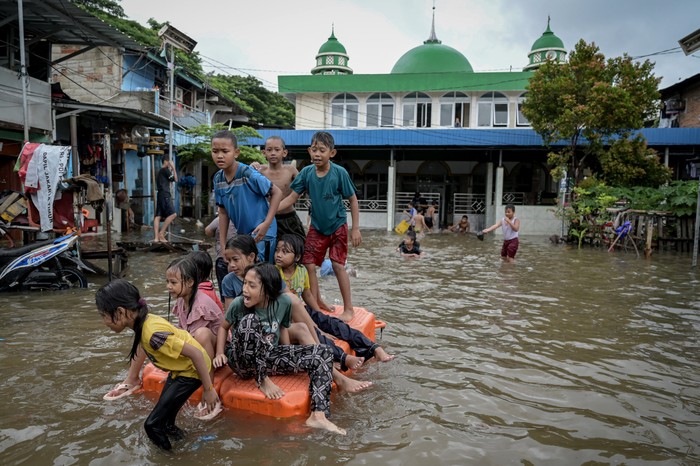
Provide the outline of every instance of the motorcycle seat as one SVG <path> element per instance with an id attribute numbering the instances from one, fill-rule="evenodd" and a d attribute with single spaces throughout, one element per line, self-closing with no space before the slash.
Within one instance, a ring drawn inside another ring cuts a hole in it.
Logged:
<path id="1" fill-rule="evenodd" d="M 52 239 L 36 242 L 17 248 L 0 249 L 0 258 L 9 258 L 18 257 L 40 247 L 53 243 L 55 241 Z"/>

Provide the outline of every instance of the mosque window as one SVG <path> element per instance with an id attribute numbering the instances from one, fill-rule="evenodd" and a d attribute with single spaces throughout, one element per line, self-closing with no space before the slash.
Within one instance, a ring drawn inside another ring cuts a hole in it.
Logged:
<path id="1" fill-rule="evenodd" d="M 326 57 L 326 64 L 328 65 L 332 65 L 334 61 L 333 60 L 333 56 L 329 56 L 331 55 L 327 56 Z"/>
<path id="2" fill-rule="evenodd" d="M 331 124 L 335 127 L 358 127 L 359 102 L 358 99 L 354 96 L 350 94 L 340 94 L 333 99 L 331 105 Z"/>
<path id="3" fill-rule="evenodd" d="M 518 99 L 517 114 L 517 120 L 516 122 L 517 126 L 530 126 L 530 122 L 522 112 L 522 108 L 523 104 L 526 99 L 527 93 L 521 95 Z"/>
<path id="4" fill-rule="evenodd" d="M 345 57 L 339 57 L 338 60 L 338 64 L 344 66 L 345 66 L 346 62 L 346 61 Z"/>
<path id="5" fill-rule="evenodd" d="M 367 101 L 367 127 L 394 127 L 394 100 L 389 94 L 383 93 L 377 93 L 370 96 Z"/>
<path id="6" fill-rule="evenodd" d="M 416 92 L 404 96 L 403 103 L 402 125 L 406 127 L 431 127 L 432 109 L 432 100 L 427 94 Z"/>
<path id="7" fill-rule="evenodd" d="M 470 97 L 462 92 L 450 92 L 443 95 L 440 99 L 440 126 L 447 127 L 469 127 L 470 103 Z"/>
<path id="8" fill-rule="evenodd" d="M 317 61 L 317 65 L 320 65 L 318 66 L 322 65 L 323 61 L 322 62 L 322 57 L 318 57 Z"/>
<path id="9" fill-rule="evenodd" d="M 497 92 L 489 92 L 480 97 L 478 101 L 478 106 L 477 125 L 480 127 L 507 127 L 509 119 L 508 110 L 508 101 L 506 96 Z"/>

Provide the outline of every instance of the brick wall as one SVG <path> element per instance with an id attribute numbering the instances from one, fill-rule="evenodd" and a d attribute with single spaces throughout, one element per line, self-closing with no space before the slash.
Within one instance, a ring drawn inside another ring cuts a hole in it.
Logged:
<path id="1" fill-rule="evenodd" d="M 698 84 L 692 85 L 683 90 L 680 94 L 680 98 L 685 102 L 685 110 L 681 112 L 678 116 L 679 127 L 684 128 L 695 128 L 700 127 L 700 83 Z"/>
<path id="2" fill-rule="evenodd" d="M 122 76 L 122 59 L 121 54 L 115 47 L 98 47 L 71 58 L 56 65 L 59 71 L 53 70 L 53 81 L 61 82 L 61 87 L 66 94 L 72 98 L 85 103 L 102 103 L 106 100 L 111 98 L 121 91 Z M 84 47 L 69 45 L 54 45 L 51 56 L 54 61 L 78 51 Z"/>

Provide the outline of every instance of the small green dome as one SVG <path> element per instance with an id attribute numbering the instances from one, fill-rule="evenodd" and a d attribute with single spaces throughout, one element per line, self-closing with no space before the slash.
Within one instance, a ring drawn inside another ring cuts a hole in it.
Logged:
<path id="1" fill-rule="evenodd" d="M 473 72 L 473 68 L 465 56 L 454 48 L 442 44 L 437 41 L 432 41 L 428 40 L 422 45 L 415 47 L 404 54 L 396 63 L 391 71 L 392 74 L 413 73 L 450 72 Z"/>
<path id="2" fill-rule="evenodd" d="M 540 38 L 536 40 L 531 49 L 533 51 L 543 49 L 552 49 L 556 48 L 560 49 L 564 49 L 564 45 L 563 41 L 552 32 L 548 20 L 547 29 Z"/>
<path id="3" fill-rule="evenodd" d="M 345 47 L 339 42 L 335 36 L 333 31 L 331 35 L 325 43 L 319 48 L 318 54 L 327 53 L 342 54 L 346 55 L 347 53 Z"/>

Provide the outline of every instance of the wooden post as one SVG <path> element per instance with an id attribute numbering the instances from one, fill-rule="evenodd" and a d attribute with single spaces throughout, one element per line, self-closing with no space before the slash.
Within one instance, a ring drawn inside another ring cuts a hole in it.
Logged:
<path id="1" fill-rule="evenodd" d="M 646 239 L 644 252 L 645 258 L 650 258 L 652 253 L 652 247 L 653 225 L 653 221 L 654 217 L 647 217 L 646 226 Z"/>

